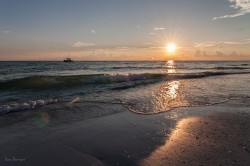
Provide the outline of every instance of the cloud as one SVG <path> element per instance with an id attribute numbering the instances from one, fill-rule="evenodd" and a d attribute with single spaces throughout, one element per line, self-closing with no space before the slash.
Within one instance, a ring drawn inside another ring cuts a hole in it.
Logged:
<path id="1" fill-rule="evenodd" d="M 216 51 L 216 55 L 219 56 L 224 56 L 224 53 L 220 51 Z"/>
<path id="2" fill-rule="evenodd" d="M 200 57 L 206 57 L 207 55 L 206 51 L 196 50 L 196 52 L 194 54 L 195 56 Z"/>
<path id="3" fill-rule="evenodd" d="M 202 42 L 200 43 L 194 43 L 194 46 L 197 47 L 212 47 L 218 44 L 218 42 Z"/>
<path id="4" fill-rule="evenodd" d="M 239 42 L 231 41 L 225 41 L 220 43 L 222 43 L 223 44 L 232 45 L 236 45 L 245 44 L 243 42 Z"/>
<path id="5" fill-rule="evenodd" d="M 139 29 L 142 27 L 139 25 L 137 25 L 136 28 Z"/>
<path id="6" fill-rule="evenodd" d="M 194 47 L 212 47 L 220 45 L 238 45 L 249 44 L 248 40 L 246 38 L 245 40 L 239 41 L 214 41 L 206 42 L 194 43 Z"/>
<path id="7" fill-rule="evenodd" d="M 156 33 L 148 33 L 151 35 L 156 35 Z"/>
<path id="8" fill-rule="evenodd" d="M 92 29 L 91 32 L 91 33 L 96 34 L 96 31 Z"/>
<path id="9" fill-rule="evenodd" d="M 162 27 L 154 27 L 155 32 L 156 31 L 160 30 L 164 30 L 166 28 Z"/>
<path id="10" fill-rule="evenodd" d="M 128 50 L 129 48 L 130 47 L 122 46 L 118 46 L 120 47 L 116 47 L 112 49 L 119 50 Z"/>
<path id="11" fill-rule="evenodd" d="M 227 15 L 216 17 L 215 16 L 212 20 L 220 19 L 225 18 L 231 18 L 245 15 L 246 14 L 250 13 L 250 0 L 229 0 L 230 4 L 231 3 L 233 4 L 229 7 L 231 7 L 237 10 L 237 12 L 235 14 Z"/>
<path id="12" fill-rule="evenodd" d="M 237 56 L 235 57 L 240 56 L 242 56 L 235 51 L 232 51 L 230 55 L 231 56 Z"/>
<path id="13" fill-rule="evenodd" d="M 244 41 L 248 43 L 250 43 L 250 38 L 246 39 Z"/>
<path id="14" fill-rule="evenodd" d="M 3 33 L 7 34 L 12 32 L 8 30 L 4 30 L 6 31 L 3 31 Z"/>
<path id="15" fill-rule="evenodd" d="M 77 42 L 72 44 L 69 46 L 77 48 L 82 47 L 92 46 L 96 44 L 88 43 L 81 42 Z"/>

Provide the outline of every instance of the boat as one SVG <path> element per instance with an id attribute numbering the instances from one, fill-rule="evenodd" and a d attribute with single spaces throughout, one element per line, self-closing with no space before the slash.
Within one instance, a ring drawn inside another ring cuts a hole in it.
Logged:
<path id="1" fill-rule="evenodd" d="M 72 62 L 74 61 L 70 58 L 67 58 L 62 61 L 64 62 Z"/>

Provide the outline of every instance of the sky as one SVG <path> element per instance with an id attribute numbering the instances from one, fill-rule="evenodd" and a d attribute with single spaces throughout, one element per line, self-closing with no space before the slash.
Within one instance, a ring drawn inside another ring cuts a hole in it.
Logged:
<path id="1" fill-rule="evenodd" d="M 67 57 L 77 60 L 95 61 L 110 60 L 166 60 L 170 59 L 179 60 L 250 60 L 250 0 L 0 0 L 0 60 L 62 60 Z M 165 47 L 169 43 L 174 43 L 177 48 L 175 52 L 171 53 L 167 52 Z"/>

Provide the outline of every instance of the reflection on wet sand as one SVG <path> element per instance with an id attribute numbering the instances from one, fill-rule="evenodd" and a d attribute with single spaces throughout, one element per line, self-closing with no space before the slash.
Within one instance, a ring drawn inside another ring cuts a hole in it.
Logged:
<path id="1" fill-rule="evenodd" d="M 249 127 L 248 121 L 250 117 L 246 114 L 237 114 L 223 113 L 221 114 L 217 114 L 213 116 L 197 117 L 192 117 L 185 119 L 181 120 L 176 126 L 172 133 L 166 140 L 165 144 L 161 146 L 155 150 L 145 159 L 141 161 L 140 165 L 145 166 L 149 166 L 154 165 L 158 166 L 173 165 L 247 165 L 250 161 L 248 149 L 249 147 L 247 146 L 250 135 L 248 130 L 242 130 L 245 128 Z"/>
<path id="2" fill-rule="evenodd" d="M 160 166 L 158 165 L 163 165 L 168 164 L 166 165 L 171 165 L 174 164 L 170 162 L 181 160 L 178 158 L 181 156 L 178 156 L 186 150 L 185 145 L 186 147 L 187 140 L 189 135 L 188 132 L 184 131 L 183 132 L 183 127 L 190 124 L 189 123 L 187 119 L 186 121 L 185 119 L 178 123 L 175 130 L 173 130 L 172 134 L 167 139 L 164 145 L 161 146 L 157 149 L 148 157 L 144 160 L 142 161 L 142 165 L 145 166 L 155 165 Z M 193 122 L 190 123 L 197 123 L 198 119 L 196 118 L 188 119 Z"/>

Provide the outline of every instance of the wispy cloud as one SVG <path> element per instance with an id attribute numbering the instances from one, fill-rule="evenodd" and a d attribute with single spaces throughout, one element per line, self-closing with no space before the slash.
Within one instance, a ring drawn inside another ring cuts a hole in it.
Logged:
<path id="1" fill-rule="evenodd" d="M 236 45 L 249 44 L 248 40 L 246 38 L 245 40 L 239 41 L 212 41 L 206 42 L 194 43 L 194 46 L 197 47 L 212 47 L 220 45 Z"/>
<path id="2" fill-rule="evenodd" d="M 151 35 L 156 35 L 156 33 L 148 33 Z"/>
<path id="3" fill-rule="evenodd" d="M 139 25 L 137 25 L 136 28 L 139 29 L 142 27 Z"/>
<path id="4" fill-rule="evenodd" d="M 4 30 L 6 31 L 3 31 L 3 33 L 7 34 L 12 32 L 8 30 Z"/>
<path id="5" fill-rule="evenodd" d="M 120 47 L 115 47 L 112 49 L 117 50 L 128 50 L 129 48 L 130 47 L 122 46 L 118 46 Z"/>
<path id="6" fill-rule="evenodd" d="M 160 30 L 164 30 L 166 28 L 162 27 L 154 27 L 155 32 L 156 31 Z"/>
<path id="7" fill-rule="evenodd" d="M 235 45 L 246 44 L 244 42 L 230 41 L 225 41 L 220 43 L 230 45 Z"/>
<path id="8" fill-rule="evenodd" d="M 96 34 L 96 31 L 92 29 L 91 32 L 92 34 Z"/>
<path id="9" fill-rule="evenodd" d="M 194 43 L 194 46 L 197 47 L 212 47 L 218 44 L 217 42 L 202 42 L 200 43 Z"/>
<path id="10" fill-rule="evenodd" d="M 250 42 L 250 38 L 246 39 L 243 41 Z"/>
<path id="11" fill-rule="evenodd" d="M 240 16 L 250 13 L 250 0 L 229 0 L 229 2 L 233 5 L 229 6 L 237 10 L 237 12 L 235 14 L 227 15 L 216 17 L 213 18 L 213 20 L 225 18 L 231 18 Z"/>
<path id="12" fill-rule="evenodd" d="M 81 47 L 93 46 L 96 44 L 91 43 L 77 42 L 69 45 L 72 47 L 78 48 Z"/>

